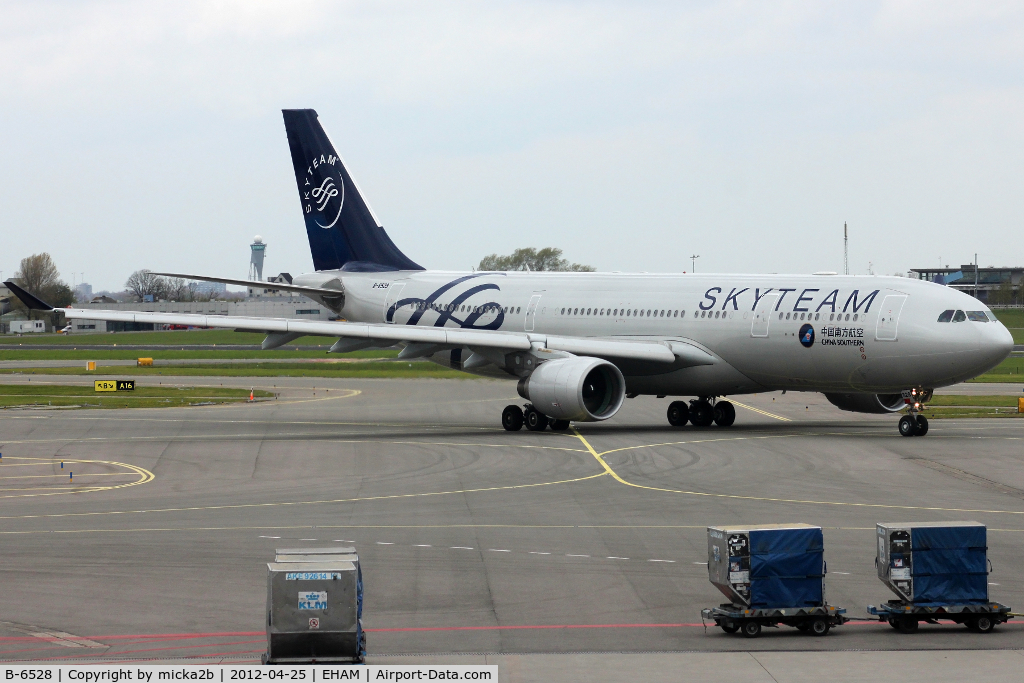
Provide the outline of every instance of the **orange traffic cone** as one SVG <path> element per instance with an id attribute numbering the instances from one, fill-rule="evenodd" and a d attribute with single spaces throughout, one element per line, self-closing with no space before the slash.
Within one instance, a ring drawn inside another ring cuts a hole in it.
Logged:
<path id="1" fill-rule="evenodd" d="M 252 402 L 254 401 L 254 388 L 251 388 L 249 397 L 249 401 Z"/>

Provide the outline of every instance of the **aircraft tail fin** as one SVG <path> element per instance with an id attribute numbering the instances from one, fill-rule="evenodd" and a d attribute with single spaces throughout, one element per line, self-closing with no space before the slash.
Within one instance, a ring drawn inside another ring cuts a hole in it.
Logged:
<path id="1" fill-rule="evenodd" d="M 314 265 L 316 271 L 340 269 L 356 271 L 424 270 L 404 255 L 391 240 L 363 197 L 319 121 L 316 111 L 311 109 L 283 110 L 284 121 Z"/>

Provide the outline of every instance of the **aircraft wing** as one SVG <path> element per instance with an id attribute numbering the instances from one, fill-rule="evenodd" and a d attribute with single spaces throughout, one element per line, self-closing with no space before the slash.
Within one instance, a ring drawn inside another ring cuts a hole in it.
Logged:
<path id="1" fill-rule="evenodd" d="M 528 333 L 390 324 L 374 324 L 334 321 L 312 321 L 272 318 L 66 308 L 61 310 L 66 318 L 138 323 L 168 324 L 262 332 L 267 333 L 279 339 L 304 335 L 335 337 L 346 340 L 375 342 L 386 346 L 401 342 L 421 348 L 459 348 L 464 347 L 494 349 L 507 352 L 545 349 L 604 358 L 637 360 L 686 366 L 715 364 L 716 358 L 694 345 L 678 341 L 652 341 L 573 337 Z"/>

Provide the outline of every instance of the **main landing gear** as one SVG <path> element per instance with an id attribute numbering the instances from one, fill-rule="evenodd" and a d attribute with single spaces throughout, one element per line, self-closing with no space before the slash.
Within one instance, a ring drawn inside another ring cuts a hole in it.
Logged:
<path id="1" fill-rule="evenodd" d="M 502 425 L 506 431 L 519 431 L 524 425 L 528 430 L 538 432 L 543 431 L 549 427 L 554 431 L 564 431 L 570 428 L 570 421 L 551 418 L 537 411 L 532 404 L 527 404 L 524 408 L 514 405 L 508 405 L 502 412 Z"/>
<path id="2" fill-rule="evenodd" d="M 680 427 L 685 426 L 688 422 L 697 427 L 708 427 L 713 423 L 721 427 L 729 427 L 735 422 L 736 414 L 735 408 L 732 403 L 724 400 L 716 401 L 707 397 L 700 397 L 687 403 L 683 401 L 675 401 L 670 404 L 667 411 L 668 422 L 673 426 Z"/>

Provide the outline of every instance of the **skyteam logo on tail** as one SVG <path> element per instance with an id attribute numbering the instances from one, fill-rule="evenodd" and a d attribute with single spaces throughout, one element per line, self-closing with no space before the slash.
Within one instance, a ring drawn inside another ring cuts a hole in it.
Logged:
<path id="1" fill-rule="evenodd" d="M 340 217 L 345 197 L 344 182 L 340 172 L 339 160 L 335 155 L 323 154 L 318 157 L 314 157 L 307 169 L 303 190 L 304 209 L 306 214 L 314 214 L 314 220 L 320 228 L 329 229 L 335 225 Z"/>

